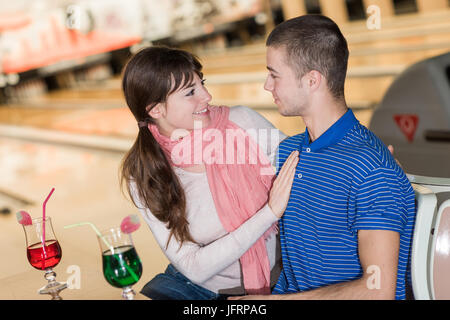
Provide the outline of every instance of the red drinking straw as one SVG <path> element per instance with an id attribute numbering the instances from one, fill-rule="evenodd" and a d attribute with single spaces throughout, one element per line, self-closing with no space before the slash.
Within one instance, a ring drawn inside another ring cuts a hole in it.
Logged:
<path id="1" fill-rule="evenodd" d="M 45 253 L 45 223 L 46 213 L 45 208 L 46 210 L 46 204 L 53 192 L 54 192 L 55 188 L 52 188 L 52 189 L 49 194 L 45 200 L 43 204 L 43 249 Z"/>

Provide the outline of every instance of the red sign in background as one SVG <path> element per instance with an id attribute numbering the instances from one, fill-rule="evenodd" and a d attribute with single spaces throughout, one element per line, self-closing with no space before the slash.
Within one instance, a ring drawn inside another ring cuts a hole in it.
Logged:
<path id="1" fill-rule="evenodd" d="M 394 119 L 397 124 L 402 132 L 406 137 L 409 142 L 413 142 L 419 119 L 420 118 L 416 115 L 412 114 L 403 114 L 399 115 L 394 115 Z"/>

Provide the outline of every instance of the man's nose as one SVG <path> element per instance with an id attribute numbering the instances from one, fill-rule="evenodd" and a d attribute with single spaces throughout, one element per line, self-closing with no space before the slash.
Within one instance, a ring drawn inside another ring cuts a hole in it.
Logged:
<path id="1" fill-rule="evenodd" d="M 273 89 L 273 80 L 270 76 L 269 74 L 266 78 L 264 85 L 264 89 L 268 91 L 272 91 Z"/>

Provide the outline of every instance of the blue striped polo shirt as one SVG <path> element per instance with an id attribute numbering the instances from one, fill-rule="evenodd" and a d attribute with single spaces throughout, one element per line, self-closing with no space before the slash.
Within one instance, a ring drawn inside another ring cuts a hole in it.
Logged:
<path id="1" fill-rule="evenodd" d="M 396 290 L 396 299 L 405 299 L 405 280 L 410 261 L 410 251 L 415 215 L 415 200 L 413 188 L 406 176 L 382 141 L 356 119 L 350 108 L 346 113 L 315 141 L 310 143 L 307 129 L 302 133 L 286 139 L 279 145 L 277 164 L 277 172 L 293 150 L 299 150 L 300 156 L 289 201 L 285 212 L 279 223 L 283 270 L 273 291 L 274 294 L 292 293 L 362 278 L 363 271 L 358 258 L 357 230 L 390 230 L 400 233 L 400 246 Z"/>

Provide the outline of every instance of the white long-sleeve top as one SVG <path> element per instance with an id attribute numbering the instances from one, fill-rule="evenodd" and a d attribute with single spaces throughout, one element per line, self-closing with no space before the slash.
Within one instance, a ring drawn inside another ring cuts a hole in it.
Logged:
<path id="1" fill-rule="evenodd" d="M 131 188 L 133 198 L 136 202 L 143 217 L 150 228 L 156 240 L 168 259 L 179 271 L 193 282 L 216 293 L 244 294 L 241 269 L 239 259 L 264 233 L 278 219 L 267 204 L 238 228 L 232 232 L 228 233 L 221 224 L 209 187 L 206 172 L 196 173 L 174 167 L 175 172 L 179 178 L 186 194 L 186 211 L 190 234 L 198 244 L 188 241 L 184 242 L 180 249 L 180 244 L 173 236 L 166 250 L 166 245 L 170 232 L 164 223 L 160 221 L 146 208 L 138 201 L 135 189 Z M 276 151 L 279 144 L 286 136 L 261 115 L 248 107 L 238 106 L 230 108 L 229 119 L 246 131 L 254 138 L 273 164 L 275 160 Z M 276 234 L 271 234 L 266 240 L 266 245 L 274 283 L 280 268 L 280 257 Z"/>

